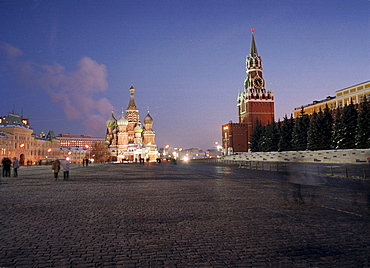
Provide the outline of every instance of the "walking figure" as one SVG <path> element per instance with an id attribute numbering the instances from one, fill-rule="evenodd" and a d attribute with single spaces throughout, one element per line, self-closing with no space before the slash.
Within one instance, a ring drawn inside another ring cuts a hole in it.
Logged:
<path id="1" fill-rule="evenodd" d="M 13 159 L 13 169 L 14 177 L 18 177 L 18 175 L 19 161 L 15 156 Z"/>
<path id="2" fill-rule="evenodd" d="M 68 180 L 69 178 L 70 162 L 68 160 L 64 160 L 66 161 L 63 161 L 61 165 L 63 170 L 63 174 L 64 180 Z"/>
<path id="3" fill-rule="evenodd" d="M 53 161 L 52 166 L 52 172 L 53 170 L 55 180 L 59 179 L 58 178 L 58 174 L 60 170 L 60 161 L 57 159 Z"/>

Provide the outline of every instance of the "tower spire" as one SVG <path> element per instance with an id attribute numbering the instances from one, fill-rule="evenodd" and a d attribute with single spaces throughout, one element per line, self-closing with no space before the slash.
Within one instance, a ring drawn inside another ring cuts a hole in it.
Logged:
<path id="1" fill-rule="evenodd" d="M 129 104 L 127 109 L 130 110 L 137 110 L 136 104 L 134 99 L 134 95 L 135 89 L 133 85 L 131 85 L 130 90 L 130 99 Z"/>
<path id="2" fill-rule="evenodd" d="M 250 56 L 253 57 L 258 56 L 258 52 L 257 49 L 255 42 L 254 35 L 254 28 L 251 28 L 252 36 L 252 38 L 250 50 Z"/>

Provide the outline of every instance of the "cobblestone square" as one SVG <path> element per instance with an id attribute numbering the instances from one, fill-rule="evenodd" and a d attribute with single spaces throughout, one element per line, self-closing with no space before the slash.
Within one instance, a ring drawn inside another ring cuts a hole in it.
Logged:
<path id="1" fill-rule="evenodd" d="M 58 180 L 54 180 L 50 166 L 20 167 L 18 178 L 0 178 L 0 267 L 339 267 L 368 267 L 370 263 L 370 216 L 368 204 L 369 183 L 364 180 L 320 177 L 320 182 L 314 186 L 302 185 L 301 192 L 305 203 L 295 202 L 293 198 L 295 189 L 285 178 L 285 174 L 278 172 L 241 169 L 237 166 L 212 163 L 177 164 L 164 163 L 147 165 L 131 164 L 97 164 L 86 167 L 72 166 L 69 180 L 65 181 L 61 173 Z"/>

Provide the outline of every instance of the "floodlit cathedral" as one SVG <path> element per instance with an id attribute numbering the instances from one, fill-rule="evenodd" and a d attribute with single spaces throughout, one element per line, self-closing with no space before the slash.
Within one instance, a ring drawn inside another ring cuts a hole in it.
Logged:
<path id="1" fill-rule="evenodd" d="M 246 77 L 244 83 L 244 90 L 238 94 L 237 102 L 238 112 L 238 123 L 229 122 L 228 124 L 222 125 L 222 145 L 225 155 L 233 154 L 235 152 L 248 152 L 250 149 L 250 138 L 253 132 L 257 119 L 263 126 L 274 121 L 274 95 L 272 90 L 267 90 L 265 86 L 265 81 L 262 74 L 262 60 L 257 51 L 254 35 L 254 30 L 252 27 L 252 40 L 249 54 L 246 58 Z"/>
<path id="2" fill-rule="evenodd" d="M 155 133 L 152 128 L 153 124 L 153 120 L 148 111 L 148 113 L 144 119 L 144 126 L 142 126 L 139 116 L 139 111 L 136 106 L 134 96 L 135 89 L 132 85 L 130 88 L 130 100 L 126 112 L 126 116 L 122 110 L 121 116 L 118 120 L 114 117 L 113 110 L 110 118 L 106 123 L 107 128 L 106 137 L 106 141 L 111 152 L 112 160 L 115 161 L 138 161 L 143 158 L 146 161 L 156 161 L 159 155 L 155 141 Z"/>

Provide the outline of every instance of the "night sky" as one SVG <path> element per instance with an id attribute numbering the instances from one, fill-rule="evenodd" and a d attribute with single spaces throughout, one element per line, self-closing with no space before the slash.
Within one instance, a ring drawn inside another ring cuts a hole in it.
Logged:
<path id="1" fill-rule="evenodd" d="M 245 58 L 249 51 L 251 40 L 251 30 L 254 26 L 257 49 L 263 61 L 263 74 L 268 89 L 272 88 L 275 95 L 275 119 L 282 119 L 286 113 L 289 117 L 294 108 L 334 95 L 336 91 L 369 80 L 370 74 L 370 4 L 369 0 L 254 1 L 202 0 L 124 1 L 95 1 L 91 0 L 35 1 L 0 0 L 0 116 L 13 111 L 30 119 L 31 126 L 37 134 L 51 130 L 56 133 L 87 134 L 100 137 L 105 135 L 105 123 L 113 109 L 117 118 L 127 107 L 129 100 L 129 89 L 132 84 L 135 88 L 135 100 L 143 120 L 149 108 L 154 124 L 158 148 L 168 144 L 175 147 L 208 149 L 221 140 L 221 125 L 230 121 L 237 122 L 237 109 L 236 102 L 238 91 L 243 89 L 245 74 Z"/>

